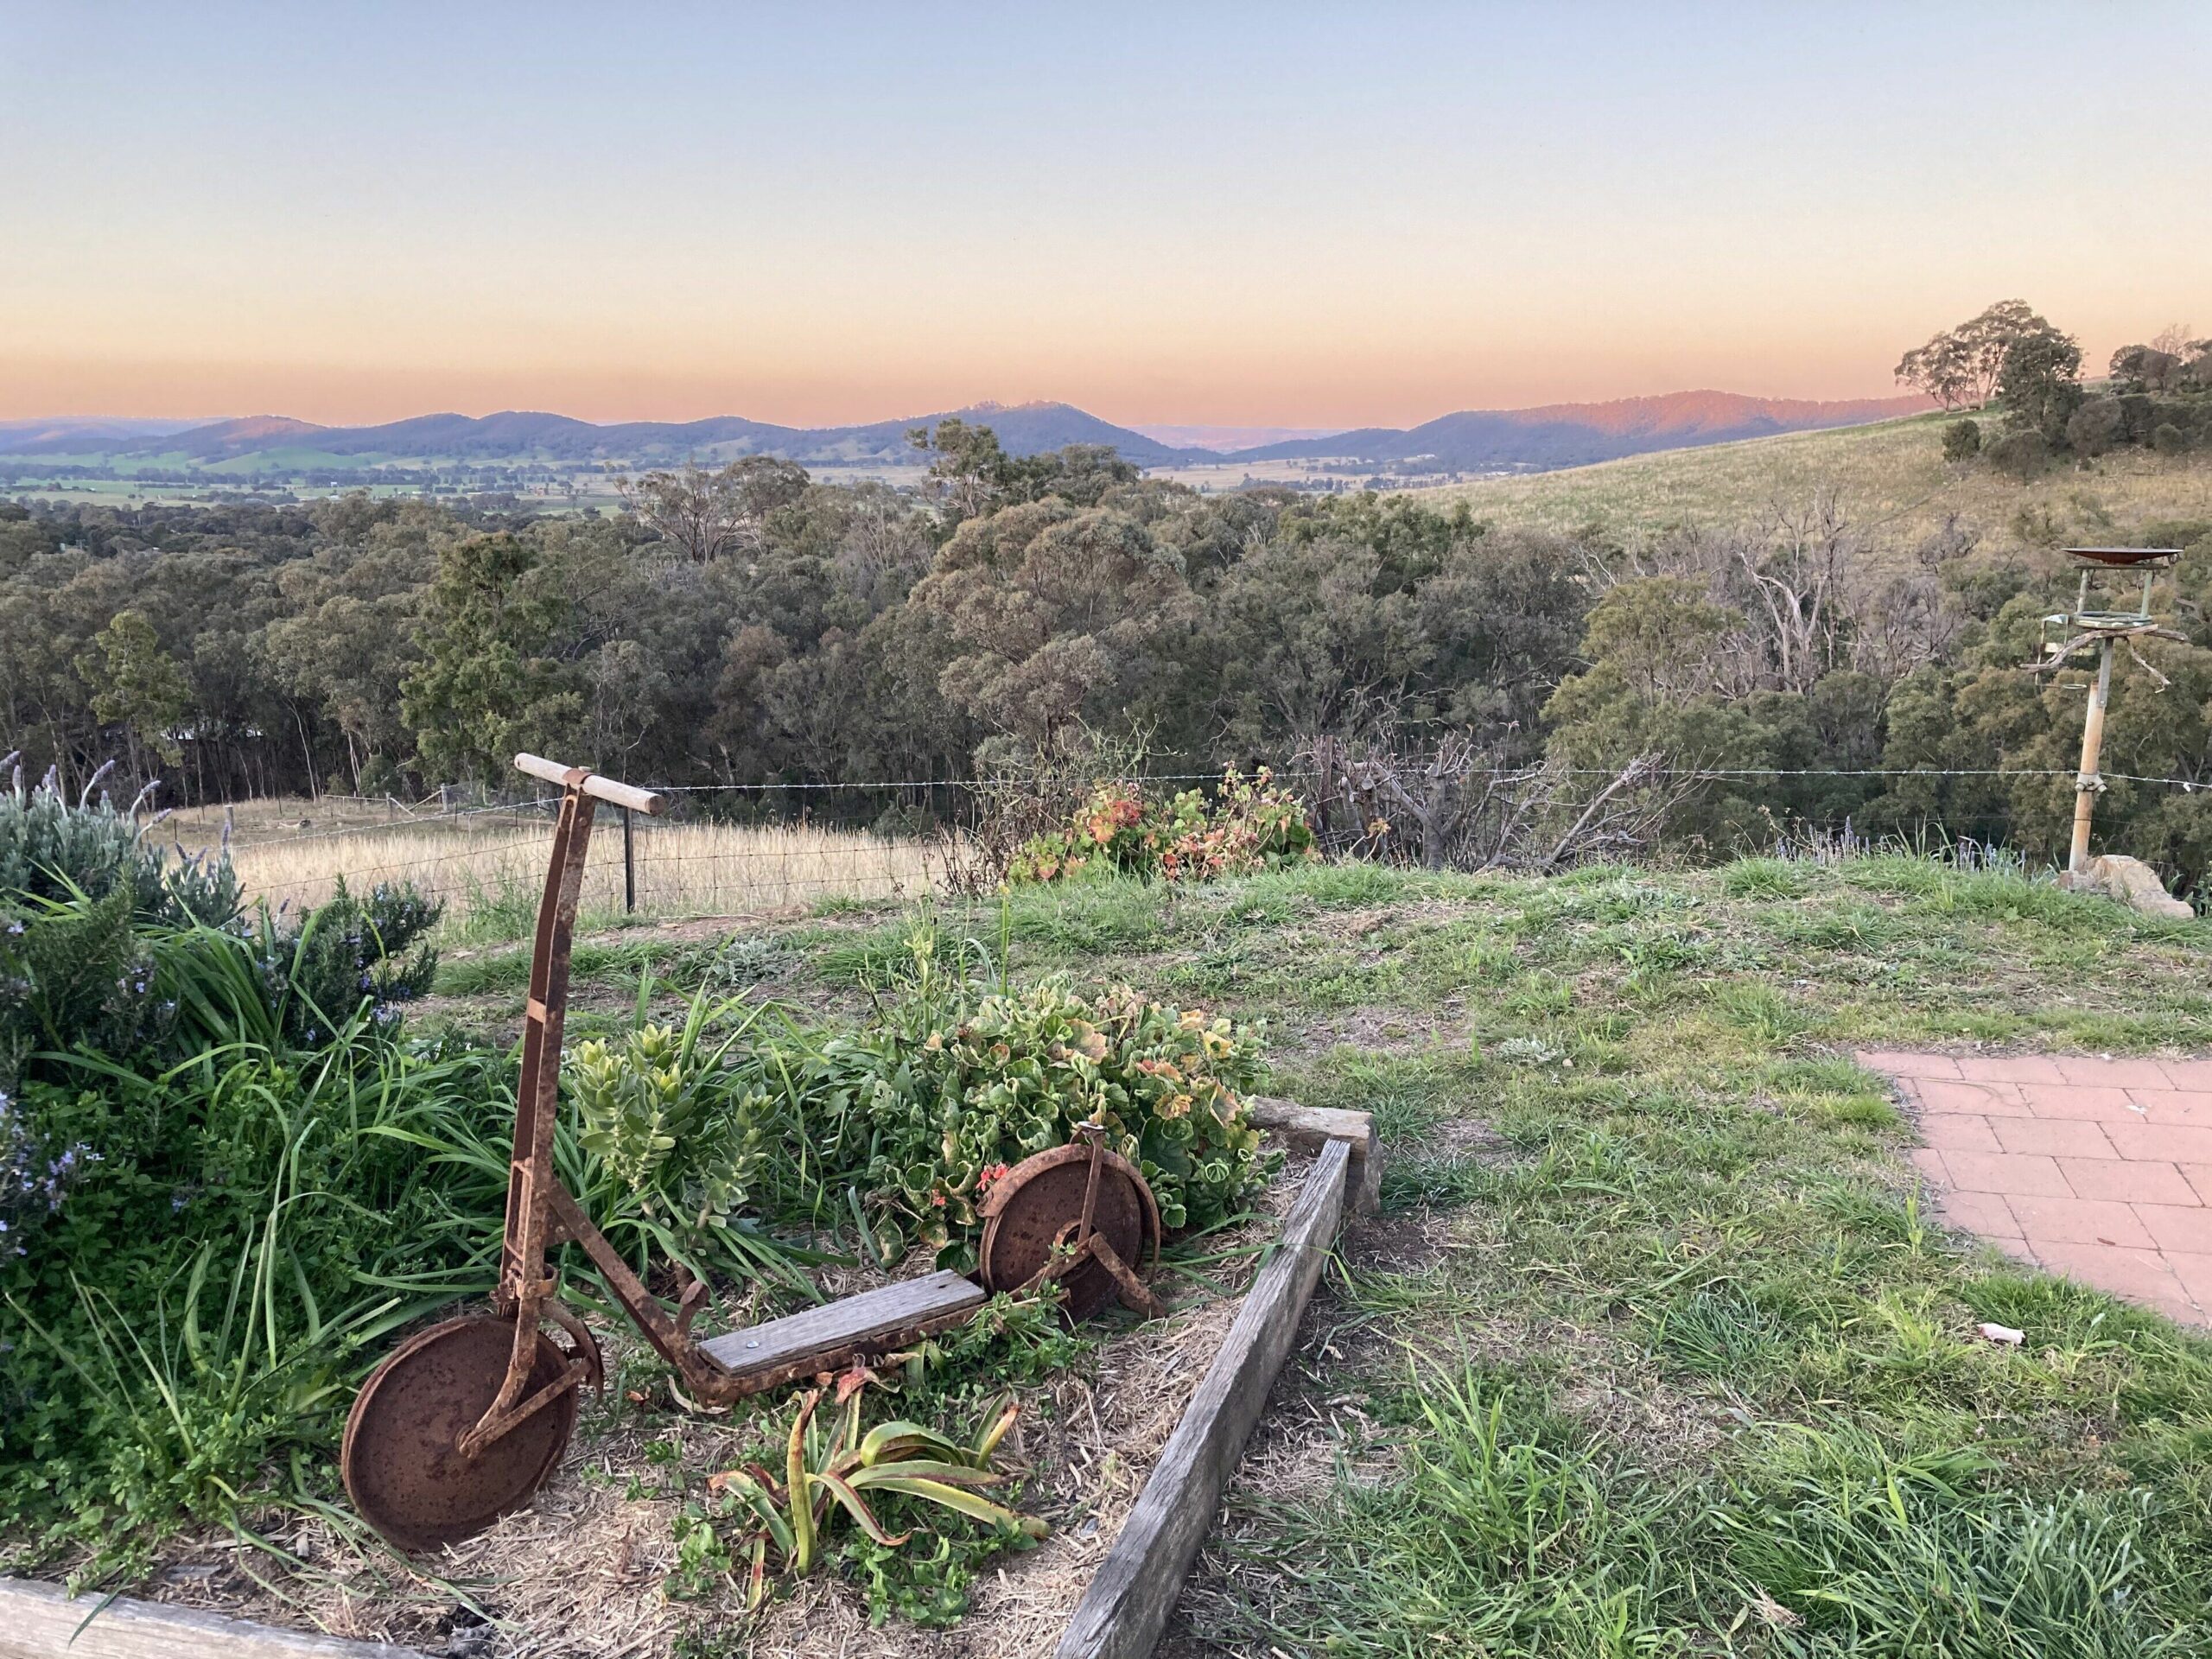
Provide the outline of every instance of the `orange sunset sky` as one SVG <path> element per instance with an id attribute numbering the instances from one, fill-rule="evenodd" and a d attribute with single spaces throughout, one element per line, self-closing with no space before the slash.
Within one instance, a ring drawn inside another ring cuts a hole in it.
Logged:
<path id="1" fill-rule="evenodd" d="M 1998 298 L 2021 296 L 2081 338 L 2091 361 L 2173 321 L 2212 326 L 2212 165 L 2196 73 L 2212 45 L 2212 6 L 2099 4 L 1025 7 L 99 6 L 0 3 L 0 137 L 9 207 L 0 250 L 0 416 L 285 414 L 334 423 L 524 406 L 603 420 L 736 414 L 804 425 L 885 418 L 995 399 L 1065 398 L 1120 423 L 1410 423 L 1450 410 L 1713 386 L 1777 397 L 1879 396 L 1901 350 Z"/>

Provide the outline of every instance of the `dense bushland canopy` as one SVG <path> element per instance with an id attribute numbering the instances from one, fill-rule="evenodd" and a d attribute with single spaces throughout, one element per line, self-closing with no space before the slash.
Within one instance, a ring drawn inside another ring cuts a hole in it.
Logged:
<path id="1" fill-rule="evenodd" d="M 636 513 L 540 518 L 510 503 L 340 499 L 287 506 L 0 507 L 0 734 L 67 785 L 112 755 L 176 802 L 325 790 L 372 794 L 503 778 L 505 755 L 525 747 L 664 785 L 945 781 L 1137 743 L 1163 772 L 1294 762 L 1314 744 L 1496 777 L 1541 765 L 1567 813 L 1625 769 L 1675 793 L 1643 817 L 1692 849 L 1761 840 L 1795 818 L 2006 840 L 2040 857 L 2063 845 L 2069 782 L 1986 774 L 2068 766 L 2079 718 L 2077 677 L 2030 680 L 2034 619 L 2070 598 L 2070 582 L 2028 525 L 1997 550 L 1957 526 L 1912 543 L 1825 496 L 1750 510 L 1738 529 L 1560 537 L 1499 530 L 1409 497 L 1206 494 L 1144 477 L 1103 449 L 1012 459 L 986 429 L 944 426 L 922 437 L 935 460 L 924 489 L 823 484 L 788 466 L 661 476 L 626 486 Z M 1990 369 L 2005 429 L 1955 462 L 2031 469 L 2065 452 L 2136 442 L 2190 448 L 2201 429 L 2202 343 L 2130 349 L 2110 392 L 2083 394 L 2073 343 L 2028 313 Z M 2209 782 L 2203 604 L 2212 586 L 2212 525 L 2139 526 L 2142 536 L 2193 548 L 2173 591 L 2184 644 L 2145 647 L 2171 685 L 2124 673 L 2106 757 L 2111 772 Z M 2101 833 L 2193 881 L 2212 852 L 2200 794 L 2128 783 L 2100 804 Z M 871 821 L 908 798 L 858 788 L 815 798 L 815 808 Z M 1450 856 L 1441 817 L 1428 816 L 1424 857 Z"/>

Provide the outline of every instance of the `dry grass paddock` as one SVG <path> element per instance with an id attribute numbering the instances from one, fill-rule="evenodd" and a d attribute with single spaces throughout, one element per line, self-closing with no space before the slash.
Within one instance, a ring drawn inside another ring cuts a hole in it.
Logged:
<path id="1" fill-rule="evenodd" d="M 550 843 L 550 818 L 524 810 L 404 818 L 377 806 L 283 800 L 192 810 L 167 819 L 156 833 L 195 852 L 221 842 L 227 821 L 231 856 L 249 900 L 302 908 L 327 900 L 341 878 L 357 893 L 383 880 L 405 880 L 443 903 L 454 921 L 527 925 L 543 880 Z M 809 825 L 753 825 L 639 820 L 634 830 L 638 913 L 664 916 L 773 912 L 832 898 L 891 899 L 921 894 L 932 885 L 929 849 L 922 842 Z M 623 840 L 620 821 L 607 812 L 594 829 L 582 904 L 587 913 L 613 914 L 624 906 Z"/>
<path id="2" fill-rule="evenodd" d="M 1936 416 L 1669 451 L 1531 475 L 1484 480 L 1414 493 L 1433 506 L 1465 501 L 1477 517 L 1498 526 L 1577 535 L 1592 528 L 1630 538 L 1681 525 L 1729 530 L 1754 521 L 1773 504 L 1800 508 L 1816 493 L 1837 497 L 1848 520 L 1900 548 L 1933 533 L 1953 518 L 1979 532 L 1986 546 L 2060 545 L 2077 537 L 2113 538 L 2134 524 L 2212 516 L 2212 464 L 2202 454 L 2168 458 L 2133 449 L 2115 452 L 2083 466 L 2056 466 L 2036 480 L 2022 483 L 1981 464 L 1959 467 L 1942 457 L 1942 430 L 1955 416 Z M 1980 415 L 1985 434 L 1994 432 L 2002 416 Z"/>

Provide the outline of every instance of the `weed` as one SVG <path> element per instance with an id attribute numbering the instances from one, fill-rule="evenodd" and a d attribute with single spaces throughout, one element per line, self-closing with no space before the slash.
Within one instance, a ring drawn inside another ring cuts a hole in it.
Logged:
<path id="1" fill-rule="evenodd" d="M 1714 998 L 1716 1006 L 1726 1021 L 1757 1043 L 1773 1048 L 1786 1044 L 1809 1028 L 1815 1022 L 1806 1013 L 1793 1004 L 1786 994 L 1773 987 L 1759 983 L 1736 982 L 1720 987 Z"/>
<path id="2" fill-rule="evenodd" d="M 1738 1381 L 1779 1361 L 1786 1345 L 1786 1330 L 1781 1319 L 1737 1287 L 1732 1284 L 1697 1290 L 1684 1299 L 1649 1306 L 1640 1313 L 1656 1345 L 1665 1351 L 1672 1363 L 1696 1375 Z"/>
<path id="3" fill-rule="evenodd" d="M 1620 1655 L 1686 1649 L 1660 1629 L 1679 1512 L 1665 1486 L 1647 1484 L 1633 1468 L 1606 1459 L 1586 1439 L 1560 1441 L 1477 1375 L 1422 1377 L 1415 1390 L 1417 1437 L 1408 1445 L 1405 1477 L 1384 1487 L 1340 1486 L 1325 1504 L 1288 1510 L 1278 1535 L 1249 1552 L 1293 1592 L 1267 1610 L 1261 1628 L 1289 1649 L 1370 1654 L 1433 1652 Z"/>
<path id="4" fill-rule="evenodd" d="M 1770 856 L 1746 856 L 1723 866 L 1718 874 L 1723 892 L 1731 897 L 1770 900 L 1792 899 L 1802 897 L 1812 887 L 1812 875 L 1801 863 Z"/>
<path id="5" fill-rule="evenodd" d="M 2142 1592 L 2145 1564 L 2139 1537 L 2160 1520 L 2158 1503 L 2148 1491 L 2116 1498 L 2072 1491 L 2044 1500 L 1986 1488 L 1991 1463 L 1979 1452 L 1946 1450 L 1902 1457 L 1856 1433 L 1802 1433 L 1802 1471 L 1769 1485 L 1738 1483 L 1713 1517 L 1726 1538 L 1730 1566 L 1741 1579 L 1796 1614 L 1772 1634 L 1781 1653 L 1827 1656 L 1943 1655 L 1974 1659 L 2062 1652 L 2090 1659 L 2137 1659 L 2193 1651 L 2210 1630 L 2196 1618 L 2179 1627 L 2162 1618 Z"/>

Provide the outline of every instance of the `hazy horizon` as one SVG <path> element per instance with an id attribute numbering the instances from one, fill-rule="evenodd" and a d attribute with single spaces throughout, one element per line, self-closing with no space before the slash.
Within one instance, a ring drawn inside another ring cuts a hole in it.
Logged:
<path id="1" fill-rule="evenodd" d="M 1760 397 L 1883 397 L 1900 351 L 2001 297 L 2022 296 L 2081 339 L 2091 365 L 2212 296 L 2212 159 L 2186 99 L 2145 97 L 2125 69 L 2148 60 L 2197 61 L 2212 36 L 2204 7 L 1871 6 L 1841 16 L 1623 4 L 1511 12 L 1440 7 L 1126 9 L 1109 18 L 978 5 L 944 16 L 861 6 L 783 14 L 662 10 L 620 31 L 582 8 L 141 8 L 118 13 L 6 0 L 0 16 L 0 142 L 13 157 L 14 234 L 0 254 L 0 418 L 177 418 L 221 409 L 355 426 L 435 411 L 553 410 L 599 423 L 726 416 L 818 428 L 995 402 L 1064 401 L 1125 427 L 1307 429 L 1410 426 L 1444 414 L 1717 388 Z"/>
<path id="2" fill-rule="evenodd" d="M 1168 445 L 1230 451 L 1287 440 L 1325 437 L 1382 424 L 1294 426 L 1243 423 L 1116 422 L 1117 425 Z M 0 416 L 0 430 L 14 430 L 50 423 L 89 427 L 98 423 L 178 431 L 245 421 L 306 419 L 279 409 L 178 416 L 105 410 Z M 687 416 L 680 421 L 650 416 L 597 422 L 564 410 L 537 409 L 480 410 L 424 409 L 387 421 L 309 423 L 333 429 L 378 426 L 453 415 L 475 420 L 504 414 L 546 415 L 608 426 L 635 423 L 680 424 L 717 418 L 761 419 L 744 410 L 722 410 L 704 416 Z M 1473 413 L 1516 413 L 1541 408 L 1592 408 L 1704 396 L 1745 396 L 1723 388 L 1688 387 L 1627 394 L 1618 398 L 1522 406 L 1515 410 L 1440 410 L 1404 423 L 1408 429 L 1453 415 Z M 880 413 L 851 421 L 823 423 L 817 430 L 880 424 L 956 412 L 949 408 Z M 984 398 L 959 408 L 969 410 L 1024 407 L 1004 399 Z M 1894 387 L 1879 401 L 1908 401 L 1918 395 Z M 1064 399 L 1033 399 L 1027 406 L 1078 407 Z M 1861 399 L 1834 399 L 1822 402 L 1858 402 Z"/>

